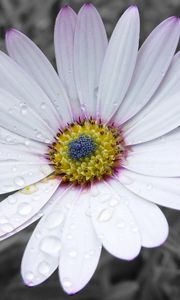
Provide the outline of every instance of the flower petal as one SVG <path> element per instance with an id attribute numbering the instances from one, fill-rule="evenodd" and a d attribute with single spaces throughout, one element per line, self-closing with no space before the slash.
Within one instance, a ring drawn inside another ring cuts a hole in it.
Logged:
<path id="1" fill-rule="evenodd" d="M 15 133 L 17 133 L 25 137 L 31 138 L 38 141 L 45 142 L 49 142 L 53 140 L 54 134 L 50 126 L 33 110 L 32 110 L 30 106 L 22 102 L 9 93 L 2 89 L 0 89 L 0 126 L 5 128 Z M 3 100 L 6 99 L 6 102 Z"/>
<path id="2" fill-rule="evenodd" d="M 21 189 L 31 184 L 35 183 L 53 173 L 54 169 L 54 168 L 47 164 L 34 164 L 36 163 L 30 164 L 26 162 L 22 163 L 21 163 L 9 160 L 10 161 L 0 162 L 0 194 L 3 194 Z"/>
<path id="3" fill-rule="evenodd" d="M 151 114 L 158 106 L 160 110 L 162 105 L 163 108 L 164 103 L 168 97 L 170 99 L 180 91 L 179 87 L 180 77 L 180 52 L 178 52 L 174 57 L 170 67 L 165 77 L 160 86 L 155 94 L 146 106 L 146 107 L 130 120 L 127 122 L 123 128 L 124 133 L 125 131 L 126 139 L 126 143 L 128 144 L 132 143 L 137 144 L 140 139 L 138 135 L 139 131 L 141 127 L 145 126 L 146 122 L 146 118 L 149 114 Z M 145 141 L 149 140 L 147 136 L 141 136 L 142 143 L 144 141 Z M 137 132 L 137 138 L 136 135 L 136 130 Z"/>
<path id="4" fill-rule="evenodd" d="M 21 230 L 31 223 L 32 220 L 35 215 L 41 216 L 40 211 L 44 206 L 53 194 L 59 185 L 60 181 L 56 179 L 47 179 L 46 181 L 42 181 L 27 187 L 23 190 L 17 192 L 9 196 L 4 200 L 0 202 L 0 240 L 2 240 L 13 235 Z"/>
<path id="5" fill-rule="evenodd" d="M 81 104 L 82 110 L 85 111 L 85 115 L 94 116 L 96 112 L 96 102 L 99 79 L 101 69 L 107 45 L 107 39 L 105 29 L 101 19 L 95 7 L 91 4 L 85 4 L 81 9 L 78 15 L 75 33 L 74 48 L 74 67 L 76 84 L 79 97 Z"/>
<path id="6" fill-rule="evenodd" d="M 165 98 L 170 97 L 177 93 L 179 91 L 180 73 L 180 50 L 174 57 L 170 66 L 164 78 L 159 87 L 154 95 L 145 107 L 125 124 L 124 123 L 123 129 L 126 133 L 126 131 L 135 130 L 136 126 L 138 126 L 146 115 L 148 115 L 156 106 L 158 104 L 162 103 L 162 106 Z"/>
<path id="7" fill-rule="evenodd" d="M 81 114 L 80 103 L 79 103 L 77 91 L 75 82 L 74 67 L 74 40 L 75 28 L 77 19 L 77 15 L 71 7 L 65 6 L 59 13 L 56 19 L 54 35 L 55 50 L 57 67 L 58 69 L 59 75 L 63 83 L 66 88 L 66 92 L 71 100 L 70 103 L 73 113 L 74 118 L 77 119 Z"/>
<path id="8" fill-rule="evenodd" d="M 34 80 L 34 79 L 25 72 L 14 60 L 4 53 L 0 51 L 0 88 L 1 88 L 9 92 L 24 103 L 28 105 L 37 112 L 42 119 L 47 123 L 48 123 L 55 133 L 56 133 L 59 127 L 59 118 L 57 114 L 56 110 L 54 106 L 50 100 L 40 87 Z"/>
<path id="9" fill-rule="evenodd" d="M 72 204 L 74 204 L 68 214 L 63 232 L 62 244 L 63 245 L 60 257 L 60 265 L 59 270 L 61 283 L 63 288 L 68 294 L 72 294 L 76 293 L 82 289 L 88 282 L 94 273 L 98 263 L 100 257 L 101 251 L 101 242 L 97 237 L 93 227 L 92 221 L 89 215 L 90 210 L 89 205 L 89 191 L 88 191 L 81 194 L 79 198 Z"/>
<path id="10" fill-rule="evenodd" d="M 163 206 L 172 208 L 176 209 L 180 209 L 180 178 L 166 178 L 146 176 L 135 173 L 124 169 L 120 172 L 118 176 L 118 180 L 129 190 L 133 192 L 143 198 L 150 201 Z"/>
<path id="11" fill-rule="evenodd" d="M 140 232 L 141 240 L 141 245 L 145 247 L 155 247 L 161 245 L 166 239 L 168 235 L 168 224 L 164 215 L 158 207 L 158 206 L 152 203 L 141 198 L 135 194 L 129 191 L 121 184 L 117 180 L 113 180 L 111 184 L 116 191 L 119 195 L 121 197 L 128 203 L 128 206 L 135 219 Z"/>
<path id="12" fill-rule="evenodd" d="M 29 146 L 29 150 L 28 148 L 25 144 L 15 145 L 14 144 L 8 145 L 0 142 L 0 163 L 2 162 L 5 164 L 9 162 L 24 163 L 30 164 L 34 163 L 39 164 L 47 164 L 51 163 L 44 157 L 45 152 L 41 154 L 42 155 L 32 152 L 32 151 Z M 46 150 L 46 154 L 48 151 L 48 147 Z"/>
<path id="13" fill-rule="evenodd" d="M 100 183 L 92 188 L 92 192 L 91 205 L 93 222 L 97 233 L 102 242 L 103 246 L 113 255 L 119 258 L 123 259 L 130 260 L 137 256 L 141 248 L 141 244 L 140 237 L 137 226 L 133 217 L 128 207 L 124 201 L 124 197 L 120 198 L 116 191 L 110 186 L 112 182 L 109 182 L 109 186 L 107 183 Z"/>
<path id="14" fill-rule="evenodd" d="M 30 239 L 25 251 L 22 261 L 21 271 L 23 279 L 26 284 L 30 286 L 34 286 L 39 284 L 46 280 L 55 270 L 58 266 L 60 253 L 62 244 L 61 243 L 62 230 L 66 216 L 68 212 L 69 206 L 76 197 L 77 191 L 75 190 L 64 190 L 64 187 L 59 187 L 57 191 L 54 195 L 51 200 L 52 202 L 45 214 L 38 224 Z"/>
<path id="15" fill-rule="evenodd" d="M 124 129 L 124 133 L 126 144 L 132 145 L 150 141 L 159 137 L 160 137 L 176 128 L 180 125 L 180 117 L 179 119 L 180 111 L 180 91 L 173 95 L 163 99 L 163 102 L 157 103 L 157 105 L 139 122 L 137 126 L 128 129 Z"/>
<path id="16" fill-rule="evenodd" d="M 180 34 L 180 25 L 179 18 L 171 17 L 163 22 L 157 27 L 154 30 L 149 36 L 144 43 L 141 48 L 138 55 L 136 66 L 132 80 L 127 94 L 121 106 L 114 119 L 118 122 L 121 122 L 121 124 L 126 121 L 133 116 L 144 107 L 153 95 L 154 94 L 165 75 L 171 62 L 178 43 Z"/>
<path id="17" fill-rule="evenodd" d="M 52 66 L 48 60 L 39 48 L 26 36 L 22 33 L 14 29 L 12 29 L 7 32 L 6 37 L 6 44 L 8 52 L 13 59 L 35 80 L 46 94 L 53 104 L 59 114 L 61 122 L 66 115 L 66 119 L 63 124 L 68 124 L 66 123 L 72 121 L 71 111 L 68 98 L 63 86 L 57 74 Z M 49 106 L 49 102 L 47 108 L 47 110 Z"/>
<path id="18" fill-rule="evenodd" d="M 134 69 L 136 61 L 138 49 L 139 39 L 139 15 L 138 10 L 136 6 L 131 6 L 123 15 L 120 19 L 111 37 L 105 57 L 101 73 L 99 88 L 98 99 L 98 106 L 97 111 L 100 112 L 100 117 L 106 120 L 109 120 L 114 112 L 118 109 L 124 97 L 130 83 Z"/>
<path id="19" fill-rule="evenodd" d="M 28 137 L 23 137 L 8 130 L 4 128 L 0 127 L 0 143 L 7 147 L 10 146 L 9 148 L 9 150 L 11 146 L 14 147 L 19 147 L 19 149 L 26 151 L 30 153 L 42 155 L 47 154 L 48 148 L 47 144 L 38 142 L 27 138 Z"/>
<path id="20" fill-rule="evenodd" d="M 131 149 L 126 159 L 122 164 L 127 169 L 141 174 L 153 176 L 168 177 L 175 177 L 180 176 L 180 139 L 176 139 L 176 134 L 173 140 L 170 133 L 166 139 L 160 138 L 153 141 L 133 146 L 131 146 Z M 173 132 L 172 135 L 174 136 Z"/>

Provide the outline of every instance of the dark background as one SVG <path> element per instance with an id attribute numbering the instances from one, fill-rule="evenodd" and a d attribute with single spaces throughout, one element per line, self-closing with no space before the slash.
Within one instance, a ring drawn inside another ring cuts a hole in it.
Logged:
<path id="1" fill-rule="evenodd" d="M 87 287 L 77 295 L 69 297 L 64 293 L 59 285 L 57 272 L 45 283 L 38 287 L 30 288 L 24 287 L 20 275 L 20 267 L 22 254 L 26 244 L 35 225 L 34 225 L 13 237 L 5 241 L 0 243 L 0 300 L 65 300 L 69 299 L 78 300 L 165 300 L 180 300 L 180 212 L 168 209 L 164 210 L 170 226 L 170 234 L 168 240 L 162 247 L 154 249 L 143 249 L 137 259 L 131 262 L 125 262 L 114 258 L 104 251 L 95 275 Z M 5 51 L 4 42 L 4 33 L 9 27 L 14 27 L 22 31 L 35 41 L 45 53 L 54 65 L 55 60 L 54 57 L 53 34 L 54 21 L 60 7 L 66 4 L 70 5 L 77 11 L 85 1 L 79 0 L 66 1 L 48 0 L 0 0 L 0 48 Z M 110 35 L 118 18 L 129 5 L 135 3 L 139 6 L 141 17 L 141 43 L 154 27 L 165 18 L 172 15 L 180 15 L 180 0 L 140 0 L 136 1 L 130 0 L 94 0 L 90 1 L 95 4 L 103 19 L 109 36 Z"/>

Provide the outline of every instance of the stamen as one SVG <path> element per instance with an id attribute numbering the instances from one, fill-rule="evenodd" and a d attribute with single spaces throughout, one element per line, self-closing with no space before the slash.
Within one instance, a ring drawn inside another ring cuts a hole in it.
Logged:
<path id="1" fill-rule="evenodd" d="M 93 138 L 90 137 L 85 135 L 80 135 L 80 137 L 74 140 L 69 143 L 69 156 L 70 158 L 75 160 L 79 160 L 86 157 L 90 157 L 95 151 L 97 146 L 94 141 Z"/>
<path id="2" fill-rule="evenodd" d="M 120 130 L 114 126 L 107 125 L 92 119 L 86 120 L 75 122 L 67 126 L 64 130 L 57 133 L 55 140 L 52 144 L 49 151 L 49 158 L 54 165 L 55 172 L 55 176 L 61 176 L 62 181 L 72 183 L 76 185 L 87 185 L 97 180 L 101 180 L 108 176 L 112 176 L 115 171 L 121 166 L 121 162 L 126 155 L 124 139 Z"/>

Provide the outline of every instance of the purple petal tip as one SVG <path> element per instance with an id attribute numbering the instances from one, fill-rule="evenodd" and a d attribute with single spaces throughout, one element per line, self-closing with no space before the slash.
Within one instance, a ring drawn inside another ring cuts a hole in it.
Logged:
<path id="1" fill-rule="evenodd" d="M 85 8 L 90 8 L 94 7 L 92 3 L 90 2 L 88 2 L 83 5 Z"/>
<path id="2" fill-rule="evenodd" d="M 6 38 L 11 35 L 17 33 L 17 30 L 13 28 L 8 28 L 10 29 L 7 29 L 5 34 Z"/>

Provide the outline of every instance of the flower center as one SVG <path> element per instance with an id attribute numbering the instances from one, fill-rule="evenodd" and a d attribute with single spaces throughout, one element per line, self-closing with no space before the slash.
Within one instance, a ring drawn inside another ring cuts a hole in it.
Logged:
<path id="1" fill-rule="evenodd" d="M 50 146 L 49 157 L 54 166 L 56 176 L 60 176 L 64 182 L 73 183 L 73 184 L 82 186 L 87 185 L 95 181 L 100 180 L 112 175 L 118 169 L 121 167 L 121 162 L 125 155 L 125 146 L 123 137 L 121 131 L 117 128 L 111 125 L 106 125 L 92 119 L 85 120 L 73 123 L 67 126 L 64 130 L 57 133 L 54 143 Z"/>
<path id="2" fill-rule="evenodd" d="M 94 140 L 92 137 L 84 135 L 80 135 L 77 139 L 71 141 L 68 146 L 69 148 L 69 157 L 74 160 L 79 160 L 82 158 L 89 157 L 94 153 L 96 149 L 96 145 Z"/>

